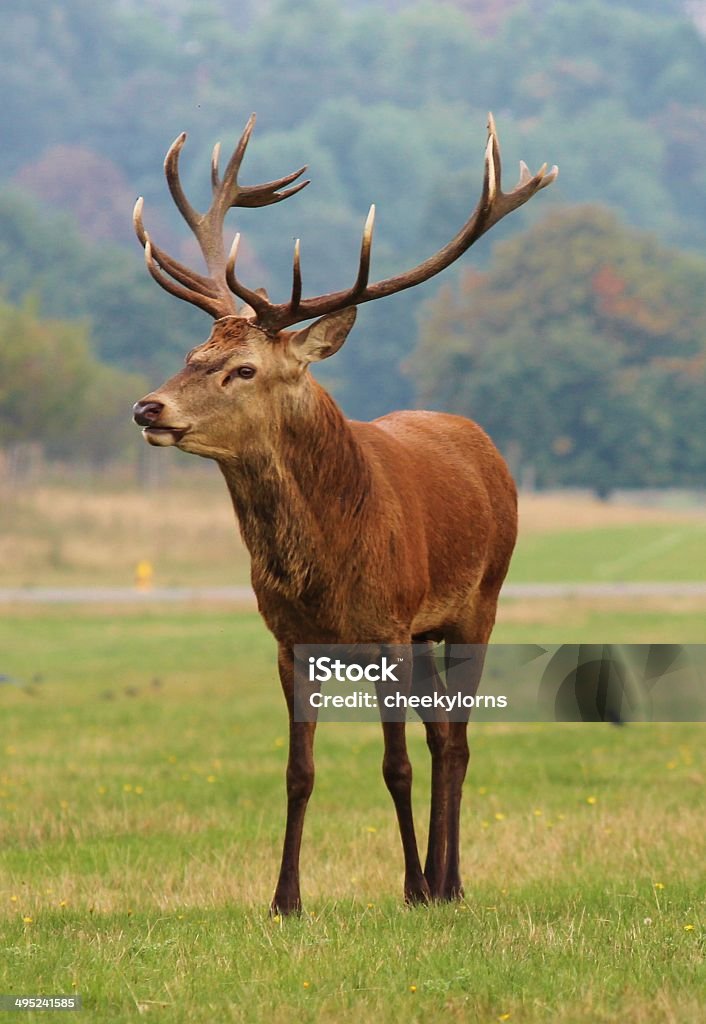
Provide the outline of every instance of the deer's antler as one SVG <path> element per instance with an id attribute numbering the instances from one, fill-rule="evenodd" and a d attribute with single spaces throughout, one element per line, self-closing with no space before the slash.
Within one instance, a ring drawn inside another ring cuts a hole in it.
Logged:
<path id="1" fill-rule="evenodd" d="M 210 276 L 193 271 L 169 255 L 151 240 L 142 220 L 143 198 L 138 198 L 133 213 L 133 222 L 137 236 L 144 248 L 147 268 L 157 283 L 171 293 L 200 307 L 217 319 L 237 312 L 234 295 L 226 280 L 226 259 L 223 241 L 223 229 L 226 213 L 232 207 L 260 207 L 280 202 L 304 188 L 310 182 L 306 180 L 291 185 L 305 171 L 305 167 L 274 181 L 252 186 L 241 186 L 238 181 L 238 174 L 255 122 L 254 113 L 250 118 L 228 163 L 222 180 L 219 171 L 220 142 L 214 147 L 211 164 L 212 203 L 207 212 L 199 213 L 189 202 L 182 188 L 179 175 L 179 157 L 186 139 L 186 133 L 182 133 L 174 142 L 166 155 L 164 167 L 169 190 L 178 209 L 196 237 Z"/>
<path id="2" fill-rule="evenodd" d="M 303 299 L 299 239 L 295 242 L 291 296 L 286 303 L 272 303 L 261 290 L 251 290 L 237 278 L 235 271 L 240 235 L 236 235 L 227 260 L 223 248 L 223 223 L 226 212 L 232 206 L 262 206 L 281 201 L 307 185 L 308 179 L 288 188 L 304 171 L 305 167 L 279 180 L 256 186 L 238 186 L 237 175 L 255 120 L 252 115 L 230 160 L 222 182 L 218 172 L 219 145 L 214 150 L 211 174 L 214 200 L 206 214 L 200 214 L 191 207 L 182 190 L 178 174 L 178 158 L 185 139 L 183 133 L 172 145 L 165 161 L 166 177 L 175 203 L 197 238 L 210 273 L 209 278 L 190 270 L 152 244 L 142 224 L 142 199 L 138 200 L 134 215 L 135 229 L 144 247 L 148 269 L 161 286 L 176 295 L 200 306 L 217 318 L 236 313 L 233 294 L 249 305 L 255 314 L 256 322 L 271 334 L 297 323 L 402 291 L 430 279 L 456 260 L 496 223 L 555 180 L 559 171 L 556 165 L 546 174 L 546 164 L 533 176 L 524 162 L 520 162 L 520 180 L 508 194 L 502 191 L 500 150 L 492 113 L 489 117 L 483 186 L 480 198 L 471 216 L 454 238 L 434 255 L 404 273 L 370 284 L 369 277 L 375 206 L 371 206 L 363 231 L 357 276 L 353 286 L 345 290 Z"/>

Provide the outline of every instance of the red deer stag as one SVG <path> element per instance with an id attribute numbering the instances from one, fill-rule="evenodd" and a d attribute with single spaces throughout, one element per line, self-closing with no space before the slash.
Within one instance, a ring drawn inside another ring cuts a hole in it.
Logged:
<path id="1" fill-rule="evenodd" d="M 446 246 L 416 267 L 391 278 L 369 283 L 374 206 L 365 223 L 357 277 L 352 288 L 312 298 L 303 298 L 298 241 L 295 246 L 291 298 L 279 304 L 239 281 L 235 268 L 239 234 L 227 257 L 223 244 L 224 219 L 229 207 L 262 207 L 286 199 L 309 183 L 293 184 L 306 168 L 265 184 L 243 187 L 237 177 L 255 121 L 252 115 L 221 179 L 217 145 L 211 167 L 213 202 L 205 214 L 194 209 L 181 188 L 178 161 L 186 136 L 180 135 L 167 153 L 164 170 L 173 200 L 198 241 L 208 275 L 186 267 L 153 243 L 142 222 L 142 198 L 135 204 L 134 221 L 149 272 L 161 287 L 208 312 L 215 320 L 209 339 L 187 354 L 185 368 L 134 406 L 134 417 L 151 446 L 171 446 L 215 460 L 223 473 L 252 563 L 252 581 L 261 614 L 278 643 L 279 674 L 289 712 L 286 825 L 282 861 L 271 910 L 285 914 L 300 910 L 299 858 L 305 810 L 314 784 L 314 723 L 297 721 L 294 712 L 294 644 L 411 643 L 486 644 L 495 620 L 497 601 L 516 538 L 516 492 L 506 464 L 478 425 L 458 416 L 421 411 L 394 412 L 369 423 L 349 421 L 309 372 L 309 364 L 336 354 L 354 324 L 357 305 L 424 283 L 456 260 L 487 230 L 556 179 L 557 168 L 532 175 L 522 162 L 519 184 L 509 193 L 502 192 L 500 155 L 494 123 L 489 121 L 482 194 L 469 220 Z M 462 787 L 469 758 L 465 722 L 425 722 L 432 763 L 431 813 L 425 868 L 420 863 L 411 808 L 411 773 L 403 722 L 384 722 L 383 776 L 395 804 L 404 854 L 404 894 L 409 903 L 462 896 L 459 870 L 459 824 Z M 309 326 L 286 329 L 316 318 Z"/>

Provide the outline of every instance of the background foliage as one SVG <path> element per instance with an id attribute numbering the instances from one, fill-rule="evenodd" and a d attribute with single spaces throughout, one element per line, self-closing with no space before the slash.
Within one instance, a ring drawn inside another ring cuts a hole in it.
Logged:
<path id="1" fill-rule="evenodd" d="M 287 289 L 293 237 L 301 236 L 306 291 L 338 289 L 354 275 L 360 228 L 371 200 L 380 211 L 372 274 L 382 277 L 417 262 L 447 241 L 469 214 L 480 183 L 486 111 L 495 111 L 511 184 L 518 157 L 537 167 L 545 159 L 562 167 L 558 184 L 493 232 L 493 241 L 519 234 L 561 207 L 589 203 L 611 208 L 613 228 L 598 210 L 593 271 L 607 288 L 613 262 L 609 248 L 644 247 L 632 270 L 646 281 L 698 278 L 697 263 L 673 255 L 676 250 L 701 251 L 706 232 L 706 47 L 703 3 L 579 0 L 419 3 L 306 0 L 299 4 L 182 0 L 95 6 L 83 0 L 7 0 L 0 39 L 0 274 L 7 301 L 16 304 L 32 292 L 41 317 L 82 319 L 100 360 L 159 380 L 208 329 L 207 317 L 161 294 L 147 277 L 129 223 L 134 196 L 145 194 L 147 226 L 165 247 L 193 261 L 193 246 L 169 201 L 161 170 L 164 151 L 181 129 L 190 133 L 182 163 L 185 186 L 196 203 L 206 203 L 209 153 L 216 138 L 232 146 L 253 107 L 260 119 L 243 172 L 244 181 L 266 180 L 308 161 L 313 184 L 299 196 L 271 210 L 240 212 L 237 225 L 244 233 L 242 276 L 254 286 L 265 285 L 278 297 Z M 496 378 L 519 373 L 534 396 L 533 424 L 549 406 L 559 419 L 536 436 L 549 445 L 541 458 L 522 443 L 517 451 L 543 481 L 580 481 L 605 469 L 608 483 L 696 481 L 703 470 L 700 454 L 650 456 L 648 438 L 694 436 L 698 411 L 693 384 L 704 348 L 702 319 L 695 312 L 684 317 L 663 289 L 652 293 L 651 318 L 666 321 L 645 350 L 632 340 L 631 312 L 613 316 L 609 333 L 581 305 L 550 306 L 523 326 L 503 312 L 501 249 L 483 294 L 499 306 L 504 338 L 494 340 L 492 313 L 467 304 L 455 329 L 470 345 L 457 362 L 458 379 L 439 382 L 439 367 L 453 358 L 439 337 L 436 359 L 415 357 L 413 374 L 400 372 L 416 341 L 419 305 L 438 289 L 438 282 L 362 309 L 358 330 L 338 358 L 321 371 L 348 413 L 363 418 L 423 400 L 464 412 L 472 406 L 503 445 L 520 440 L 518 426 L 486 416 L 478 397 L 476 340 L 484 323 L 488 365 L 497 361 Z M 639 458 L 611 452 L 631 416 L 645 419 Z M 564 395 L 593 372 L 600 407 L 573 408 Z M 531 262 L 547 260 L 554 265 L 552 292 L 574 295 L 561 258 L 535 248 Z M 534 246 L 567 241 L 551 218 L 544 234 L 528 236 Z M 462 266 L 487 266 L 493 246 L 484 240 Z M 538 361 L 539 344 L 565 382 L 547 380 Z M 661 426 L 652 413 L 666 400 L 682 413 Z M 620 369 L 607 393 L 597 384 Z M 591 430 L 591 417 L 603 420 L 601 432 Z M 428 328 L 419 353 L 428 352 Z"/>

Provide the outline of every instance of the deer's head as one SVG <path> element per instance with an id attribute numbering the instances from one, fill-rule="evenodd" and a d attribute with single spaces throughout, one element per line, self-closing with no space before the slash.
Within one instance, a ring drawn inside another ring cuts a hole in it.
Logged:
<path id="1" fill-rule="evenodd" d="M 423 283 L 452 263 L 499 220 L 555 180 L 557 168 L 547 174 L 545 164 L 534 177 L 521 162 L 520 182 L 509 194 L 502 191 L 500 155 L 493 118 L 489 117 L 483 189 L 475 210 L 458 234 L 441 250 L 416 267 L 397 276 L 369 284 L 369 271 L 375 209 L 372 205 L 364 227 L 357 278 L 352 288 L 312 298 L 303 298 L 298 239 L 295 244 L 291 295 L 287 303 L 272 303 L 263 289 L 251 290 L 236 277 L 235 268 L 240 236 L 236 235 L 228 257 L 223 244 L 224 218 L 230 207 L 259 207 L 279 202 L 307 186 L 307 180 L 293 184 L 305 168 L 277 180 L 254 186 L 240 186 L 237 175 L 256 119 L 252 115 L 221 179 L 219 171 L 219 144 L 214 148 L 211 171 L 213 202 L 204 215 L 193 209 L 182 190 L 177 166 L 186 135 L 179 135 L 165 158 L 165 171 L 172 198 L 198 241 L 209 275 L 190 270 L 152 242 L 142 222 L 142 198 L 135 205 L 134 222 L 150 274 L 167 291 L 204 309 L 216 319 L 209 339 L 188 354 L 185 368 L 134 406 L 134 417 L 150 445 L 177 446 L 186 451 L 217 459 L 232 457 L 244 445 L 256 442 L 275 428 L 287 412 L 306 402 L 310 391 L 309 365 L 338 351 L 355 321 L 355 306 Z M 315 322 L 295 331 L 289 328 L 316 318 Z M 245 303 L 239 309 L 235 297 Z"/>
<path id="2" fill-rule="evenodd" d="M 230 315 L 217 320 L 207 341 L 190 352 L 181 371 L 135 405 L 134 420 L 143 427 L 144 438 L 154 446 L 177 446 L 185 451 L 216 459 L 232 458 L 245 446 L 252 446 L 278 430 L 280 417 L 306 404 L 308 395 L 308 365 L 335 353 L 343 343 L 355 319 L 356 307 L 324 316 L 308 327 L 295 331 L 268 332 L 248 316 Z"/>

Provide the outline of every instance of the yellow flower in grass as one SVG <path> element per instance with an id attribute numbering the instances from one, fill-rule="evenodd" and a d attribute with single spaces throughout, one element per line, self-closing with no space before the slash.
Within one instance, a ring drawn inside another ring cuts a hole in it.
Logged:
<path id="1" fill-rule="evenodd" d="M 304 989 L 308 989 L 310 987 L 310 983 L 308 980 L 304 980 L 306 981 L 303 981 L 303 987 Z"/>
<path id="2" fill-rule="evenodd" d="M 506 819 L 506 815 L 504 813 L 500 812 L 496 812 L 494 815 L 495 820 L 500 821 L 502 821 Z"/>
<path id="3" fill-rule="evenodd" d="M 690 931 L 694 930 L 695 925 L 691 924 L 687 924 L 683 926 L 685 931 Z"/>
<path id="4" fill-rule="evenodd" d="M 664 883 L 658 882 L 654 882 L 653 884 L 653 888 L 657 890 L 663 890 L 665 887 Z"/>
<path id="5" fill-rule="evenodd" d="M 416 993 L 417 989 L 416 985 L 413 984 L 409 986 L 409 990 L 412 994 Z"/>
<path id="6" fill-rule="evenodd" d="M 497 1019 L 502 1022 L 509 1020 L 511 1018 L 511 1014 L 509 1013 L 510 1012 L 499 1015 Z"/>
<path id="7" fill-rule="evenodd" d="M 591 795 L 586 798 L 586 803 L 590 805 L 594 805 L 597 803 L 597 799 L 598 799 L 595 795 Z"/>
<path id="8" fill-rule="evenodd" d="M 33 922 L 33 918 L 30 916 L 23 916 L 22 921 L 23 919 L 23 923 L 27 924 L 31 924 Z"/>

